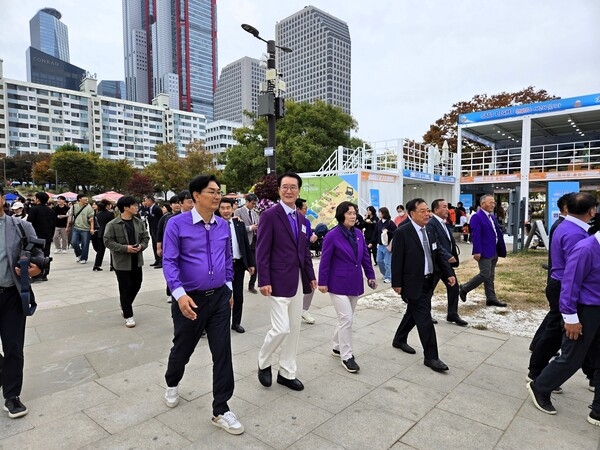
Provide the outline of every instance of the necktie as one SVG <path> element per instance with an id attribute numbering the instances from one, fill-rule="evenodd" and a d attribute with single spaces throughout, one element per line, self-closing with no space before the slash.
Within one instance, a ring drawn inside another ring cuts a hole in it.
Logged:
<path id="1" fill-rule="evenodd" d="M 427 267 L 425 269 L 425 275 L 429 274 L 429 273 L 433 272 L 433 262 L 428 238 L 425 227 L 423 227 L 422 229 L 421 227 L 422 238 L 424 249 L 424 251 L 427 263 Z"/>
<path id="2" fill-rule="evenodd" d="M 491 215 L 492 214 L 488 214 L 488 217 L 495 235 L 496 243 L 498 242 L 498 237 L 494 221 Z"/>
<path id="3" fill-rule="evenodd" d="M 293 233 L 296 240 L 297 240 L 298 236 L 298 233 L 297 222 L 295 214 L 292 212 L 291 211 L 288 215 L 288 216 Z"/>

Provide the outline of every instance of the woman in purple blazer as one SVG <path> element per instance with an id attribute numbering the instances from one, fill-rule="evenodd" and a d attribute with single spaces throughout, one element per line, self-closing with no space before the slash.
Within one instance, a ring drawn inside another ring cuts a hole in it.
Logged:
<path id="1" fill-rule="evenodd" d="M 353 316 L 358 298 L 364 292 L 363 269 L 368 280 L 369 284 L 373 289 L 377 287 L 375 274 L 372 266 L 369 252 L 363 234 L 354 228 L 358 210 L 357 205 L 346 201 L 337 206 L 335 217 L 339 224 L 324 237 L 319 267 L 318 288 L 323 293 L 328 292 L 338 316 L 338 322 L 333 338 L 333 356 L 340 356 L 342 364 L 347 371 L 354 373 L 360 370 L 352 351 L 352 330 Z"/>

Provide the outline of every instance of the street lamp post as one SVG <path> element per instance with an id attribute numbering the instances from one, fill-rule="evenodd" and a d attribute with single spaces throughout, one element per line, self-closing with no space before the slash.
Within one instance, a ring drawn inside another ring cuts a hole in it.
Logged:
<path id="1" fill-rule="evenodd" d="M 276 68 L 276 49 L 278 48 L 287 54 L 293 50 L 290 48 L 276 45 L 275 40 L 266 40 L 259 36 L 259 30 L 248 24 L 242 24 L 241 27 L 256 38 L 266 43 L 268 55 L 266 77 L 266 84 L 261 83 L 261 87 L 258 99 L 258 116 L 267 116 L 267 148 L 265 148 L 265 155 L 268 160 L 268 166 L 267 173 L 276 176 L 276 160 L 275 156 L 276 142 L 276 120 L 284 116 L 284 99 L 279 95 L 285 91 L 285 83 L 282 79 Z"/>

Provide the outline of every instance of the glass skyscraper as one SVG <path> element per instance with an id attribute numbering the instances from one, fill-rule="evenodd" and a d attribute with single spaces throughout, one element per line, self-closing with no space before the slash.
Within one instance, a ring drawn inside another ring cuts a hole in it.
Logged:
<path id="1" fill-rule="evenodd" d="M 217 79 L 217 61 L 216 0 L 123 0 L 126 90 L 128 99 L 148 103 L 160 93 L 169 94 L 169 107 L 204 114 L 208 121 L 212 121 L 214 113 L 214 95 Z"/>
<path id="2" fill-rule="evenodd" d="M 30 31 L 31 47 L 66 62 L 70 62 L 69 56 L 68 29 L 66 25 L 60 21 L 62 16 L 60 12 L 53 8 L 43 8 L 30 21 Z"/>

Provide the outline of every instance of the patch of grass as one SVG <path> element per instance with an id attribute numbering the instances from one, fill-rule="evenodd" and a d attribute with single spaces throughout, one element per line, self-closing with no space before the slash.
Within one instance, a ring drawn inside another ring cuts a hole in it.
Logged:
<path id="1" fill-rule="evenodd" d="M 525 251 L 515 254 L 509 253 L 506 258 L 499 258 L 495 273 L 495 288 L 498 299 L 508 303 L 513 309 L 524 310 L 547 308 L 547 300 L 545 294 L 546 283 L 548 272 L 542 268 L 542 264 L 547 263 L 548 254 L 545 249 Z M 471 255 L 471 247 L 462 245 L 462 251 L 460 265 L 455 271 L 459 283 L 464 283 L 479 272 L 478 265 Z M 440 282 L 436 289 L 436 294 L 445 295 L 446 287 Z M 461 303 L 459 308 L 466 313 L 470 307 Z M 483 293 L 483 284 L 474 291 Z M 474 305 L 473 309 L 480 309 Z"/>

